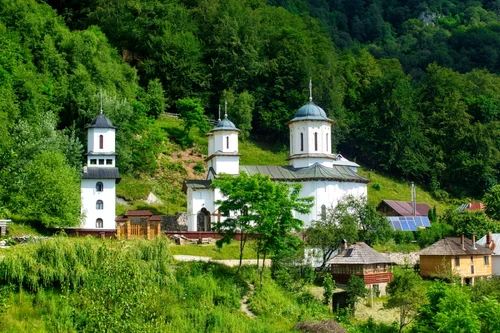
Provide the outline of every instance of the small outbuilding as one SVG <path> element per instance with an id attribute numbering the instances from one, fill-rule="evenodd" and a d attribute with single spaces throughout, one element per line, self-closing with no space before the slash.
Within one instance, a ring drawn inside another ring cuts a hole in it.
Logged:
<path id="1" fill-rule="evenodd" d="M 473 285 L 478 278 L 487 278 L 492 276 L 491 250 L 481 245 L 476 243 L 474 235 L 472 240 L 465 238 L 463 234 L 461 237 L 447 237 L 433 244 L 419 252 L 420 260 L 420 275 L 423 277 L 450 277 L 455 276 L 461 279 L 462 284 Z"/>
<path id="2" fill-rule="evenodd" d="M 363 279 L 368 290 L 374 288 L 374 292 L 380 292 L 380 294 L 385 294 L 386 286 L 393 279 L 392 268 L 393 262 L 363 242 L 357 242 L 349 246 L 344 240 L 342 251 L 327 262 L 330 266 L 332 276 L 335 281 L 340 284 L 347 284 L 350 277 L 354 275 Z"/>
<path id="3" fill-rule="evenodd" d="M 130 210 L 123 216 L 117 216 L 115 220 L 116 222 L 116 235 L 118 239 L 129 239 L 133 238 L 152 239 L 159 235 L 161 232 L 161 216 L 152 214 L 149 210 Z"/>

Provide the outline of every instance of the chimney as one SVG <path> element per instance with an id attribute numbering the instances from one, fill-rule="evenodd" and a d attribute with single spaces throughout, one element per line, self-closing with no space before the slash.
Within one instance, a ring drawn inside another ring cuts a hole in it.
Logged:
<path id="1" fill-rule="evenodd" d="M 416 195 L 414 182 L 412 182 L 411 185 L 412 209 L 412 216 L 416 216 Z"/>
<path id="2" fill-rule="evenodd" d="M 348 247 L 348 243 L 346 239 L 345 239 L 342 241 L 343 245 L 343 250 L 346 251 Z"/>
<path id="3" fill-rule="evenodd" d="M 463 232 L 461 235 L 460 241 L 460 245 L 462 250 L 465 250 L 465 237 Z"/>
<path id="4" fill-rule="evenodd" d="M 477 249 L 476 246 L 476 239 L 475 235 L 472 235 L 472 249 L 476 250 Z"/>
<path id="5" fill-rule="evenodd" d="M 492 232 L 487 232 L 486 237 L 486 243 L 485 245 L 487 249 L 488 247 L 488 250 L 491 246 L 491 244 Z"/>

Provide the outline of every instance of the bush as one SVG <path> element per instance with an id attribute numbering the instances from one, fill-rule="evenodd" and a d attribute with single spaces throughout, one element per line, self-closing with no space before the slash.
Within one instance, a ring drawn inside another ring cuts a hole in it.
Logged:
<path id="1" fill-rule="evenodd" d="M 415 239 L 413 232 L 409 231 L 407 231 L 395 230 L 393 235 L 395 243 L 399 245 L 400 244 L 408 244 L 414 241 Z"/>

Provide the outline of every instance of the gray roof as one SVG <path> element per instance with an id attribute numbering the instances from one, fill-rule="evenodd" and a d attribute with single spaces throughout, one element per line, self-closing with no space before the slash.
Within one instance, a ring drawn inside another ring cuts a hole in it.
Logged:
<path id="1" fill-rule="evenodd" d="M 114 152 L 96 152 L 90 151 L 85 154 L 87 156 L 116 156 L 118 155 Z"/>
<path id="2" fill-rule="evenodd" d="M 183 191 L 186 192 L 187 188 L 198 189 L 206 189 L 210 188 L 212 181 L 210 180 L 185 180 L 183 186 Z"/>
<path id="3" fill-rule="evenodd" d="M 307 104 L 298 109 L 294 117 L 290 122 L 298 121 L 313 120 L 326 121 L 333 122 L 327 116 L 324 110 L 320 107 L 315 104 L 310 100 Z"/>
<path id="4" fill-rule="evenodd" d="M 497 249 L 495 245 L 500 244 L 500 234 L 498 233 L 493 233 L 491 238 L 492 244 L 491 244 L 489 249 L 493 251 L 492 255 L 500 255 L 500 249 Z M 484 236 L 476 242 L 484 247 L 486 244 L 486 236 Z"/>
<path id="5" fill-rule="evenodd" d="M 375 250 L 363 242 L 356 242 L 340 253 L 331 259 L 326 263 L 331 264 L 364 264 L 362 265 L 370 264 L 385 263 L 389 264 L 394 263 L 386 257 Z"/>
<path id="6" fill-rule="evenodd" d="M 101 113 L 97 116 L 97 117 L 92 120 L 91 125 L 90 125 L 85 128 L 111 128 L 116 129 L 115 125 L 114 127 L 110 119 L 105 116 Z"/>
<path id="7" fill-rule="evenodd" d="M 240 131 L 234 124 L 234 123 L 229 120 L 227 114 L 225 114 L 225 116 L 223 120 L 219 120 L 217 124 L 213 127 L 212 131 L 236 131 L 240 132 Z"/>
<path id="8" fill-rule="evenodd" d="M 240 171 L 243 171 L 250 175 L 258 173 L 265 175 L 269 175 L 272 180 L 281 181 L 294 181 L 317 180 L 331 180 L 349 182 L 369 183 L 369 180 L 359 175 L 347 166 L 334 166 L 331 168 L 316 163 L 311 166 L 302 168 L 294 168 L 291 166 L 240 166 Z"/>
<path id="9" fill-rule="evenodd" d="M 114 167 L 84 167 L 83 170 L 82 175 L 82 179 L 117 179 L 118 181 L 121 179 L 119 173 L 118 168 Z"/>
<path id="10" fill-rule="evenodd" d="M 453 256 L 464 255 L 490 254 L 493 252 L 491 250 L 486 248 L 483 246 L 476 243 L 476 249 L 472 249 L 472 240 L 465 238 L 463 251 L 460 244 L 461 240 L 461 237 L 447 237 L 440 240 L 419 252 L 419 255 L 433 255 L 440 256 L 449 255 Z"/>

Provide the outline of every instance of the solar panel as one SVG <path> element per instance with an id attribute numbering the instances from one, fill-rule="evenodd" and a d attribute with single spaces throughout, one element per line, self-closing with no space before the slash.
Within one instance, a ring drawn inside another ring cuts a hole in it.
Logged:
<path id="1" fill-rule="evenodd" d="M 417 231 L 419 227 L 430 227 L 430 222 L 427 216 L 391 216 L 386 218 L 390 223 L 391 227 L 395 230 L 410 231 Z"/>
<path id="2" fill-rule="evenodd" d="M 430 224 L 430 222 L 427 216 L 422 216 L 421 218 L 422 218 L 423 225 L 424 227 L 428 227 L 432 226 Z"/>

